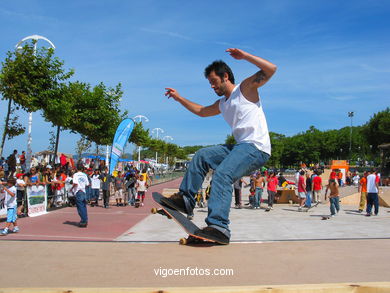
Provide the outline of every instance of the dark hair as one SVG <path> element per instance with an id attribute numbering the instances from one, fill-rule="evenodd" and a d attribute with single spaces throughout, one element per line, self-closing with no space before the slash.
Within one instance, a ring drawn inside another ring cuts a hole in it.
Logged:
<path id="1" fill-rule="evenodd" d="M 304 175 L 305 173 L 304 169 L 303 171 L 302 169 L 299 173 L 300 175 Z"/>
<path id="2" fill-rule="evenodd" d="M 209 76 L 212 71 L 214 71 L 216 75 L 220 77 L 223 80 L 225 72 L 226 73 L 228 74 L 228 80 L 232 83 L 234 84 L 235 81 L 233 73 L 229 66 L 224 62 L 222 60 L 221 60 L 214 61 L 214 62 L 205 68 L 204 74 L 206 78 Z"/>
<path id="3" fill-rule="evenodd" d="M 16 182 L 15 178 L 9 178 L 8 177 L 7 182 L 13 185 L 17 184 L 16 183 Z"/>

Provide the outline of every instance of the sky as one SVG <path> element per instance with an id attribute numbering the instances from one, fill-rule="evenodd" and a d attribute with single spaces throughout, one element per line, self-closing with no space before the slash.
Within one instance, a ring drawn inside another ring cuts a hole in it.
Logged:
<path id="1" fill-rule="evenodd" d="M 149 0 L 107 1 L 97 0 L 69 1 L 23 0 L 14 1 L 2 0 L 0 4 L 0 62 L 5 59 L 7 51 L 14 50 L 16 44 L 25 37 L 36 34 L 47 38 L 54 43 L 56 56 L 65 62 L 65 67 L 75 69 L 73 79 L 96 85 L 100 82 L 112 87 L 121 82 L 124 93 L 120 106 L 129 112 L 129 117 L 144 115 L 150 120 L 143 126 L 150 129 L 163 128 L 158 137 L 171 136 L 174 143 L 181 146 L 221 144 L 232 131 L 220 115 L 209 118 L 199 118 L 174 101 L 163 96 L 165 87 L 174 87 L 183 96 L 201 105 L 210 105 L 218 99 L 203 74 L 204 68 L 215 60 L 222 59 L 231 67 L 238 83 L 259 70 L 254 65 L 242 60 L 235 60 L 224 51 L 229 47 L 239 48 L 277 64 L 278 70 L 269 82 L 259 90 L 269 130 L 289 136 L 305 131 L 312 125 L 321 130 L 338 129 L 350 125 L 349 111 L 354 111 L 353 125 L 363 125 L 374 113 L 386 109 L 390 104 L 390 1 L 383 0 L 369 1 L 304 0 L 208 1 Z M 32 151 L 36 152 L 48 149 L 50 132 L 55 130 L 50 123 L 44 121 L 39 111 L 33 114 L 32 137 Z M 59 152 L 74 153 L 79 135 L 64 131 L 60 136 Z M 15 147 L 19 151 L 27 149 L 27 133 L 6 142 L 3 156 L 8 156 Z M 2 134 L 7 103 L 0 100 L 0 124 Z M 19 111 L 20 122 L 27 127 L 28 113 Z M 40 45 L 48 46 L 44 41 L 39 41 Z M 131 151 L 133 146 L 129 145 L 126 151 Z"/>

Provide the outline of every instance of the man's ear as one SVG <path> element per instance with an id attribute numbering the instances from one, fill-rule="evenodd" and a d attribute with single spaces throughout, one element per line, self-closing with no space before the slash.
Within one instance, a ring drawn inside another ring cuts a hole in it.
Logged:
<path id="1" fill-rule="evenodd" d="M 227 82 L 229 80 L 229 76 L 228 73 L 224 72 L 226 73 L 224 73 L 223 82 Z"/>

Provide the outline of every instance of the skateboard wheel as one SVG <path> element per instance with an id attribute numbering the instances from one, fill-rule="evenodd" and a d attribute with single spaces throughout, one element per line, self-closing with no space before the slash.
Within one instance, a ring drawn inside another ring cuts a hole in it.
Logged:
<path id="1" fill-rule="evenodd" d="M 187 243 L 187 239 L 185 238 L 181 238 L 179 242 L 181 246 L 182 245 L 186 245 Z"/>
<path id="2" fill-rule="evenodd" d="M 156 214 L 158 212 L 156 208 L 152 208 L 151 211 L 152 214 Z"/>

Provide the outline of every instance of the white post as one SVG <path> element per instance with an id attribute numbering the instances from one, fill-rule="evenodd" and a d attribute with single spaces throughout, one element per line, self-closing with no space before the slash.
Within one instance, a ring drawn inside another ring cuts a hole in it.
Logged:
<path id="1" fill-rule="evenodd" d="M 144 119 L 146 123 L 147 122 L 150 120 L 145 116 L 141 115 L 138 115 L 133 118 L 134 120 L 139 119 L 139 122 L 142 122 L 142 119 Z M 137 168 L 139 171 L 140 165 L 140 158 L 141 146 L 138 146 L 138 161 Z"/>
<path id="2" fill-rule="evenodd" d="M 29 113 L 28 126 L 28 135 L 27 146 L 26 167 L 26 171 L 29 171 L 31 166 L 32 150 L 31 143 L 32 145 L 32 122 L 33 118 L 32 116 L 32 112 Z M 48 42 L 53 49 L 55 49 L 55 47 L 53 43 L 45 37 L 37 35 L 32 35 L 24 38 L 15 45 L 16 49 L 22 49 L 21 44 L 26 41 L 31 40 L 36 40 L 35 44 L 34 45 L 34 55 L 36 55 L 37 45 L 38 40 L 44 40 Z"/>
<path id="3" fill-rule="evenodd" d="M 158 139 L 158 134 L 160 130 L 162 134 L 163 132 L 164 134 L 164 130 L 160 128 L 155 128 L 151 131 L 153 132 L 156 131 L 156 139 Z M 158 161 L 158 154 L 156 150 L 156 166 L 158 162 L 157 159 Z"/>
<path id="4" fill-rule="evenodd" d="M 109 167 L 109 145 L 106 145 L 106 167 Z"/>
<path id="5" fill-rule="evenodd" d="M 164 136 L 163 140 L 168 140 L 168 139 L 172 141 L 174 139 L 170 136 Z M 166 158 L 166 165 L 168 165 L 168 155 Z"/>

